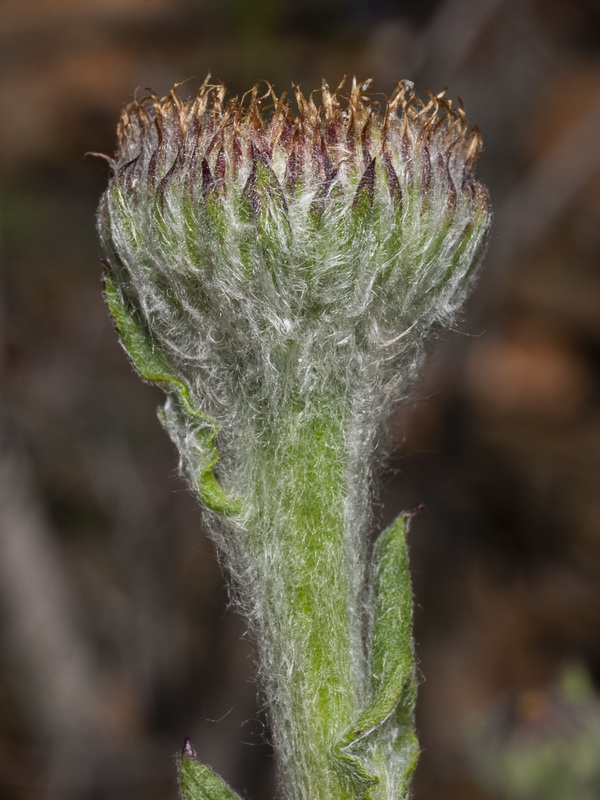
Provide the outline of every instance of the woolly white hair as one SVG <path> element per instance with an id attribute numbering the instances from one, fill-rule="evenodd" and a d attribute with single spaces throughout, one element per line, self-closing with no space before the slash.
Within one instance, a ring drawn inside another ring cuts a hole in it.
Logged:
<path id="1" fill-rule="evenodd" d="M 218 429 L 219 461 L 215 468 L 225 497 L 240 501 L 233 513 L 207 499 L 209 527 L 237 584 L 237 592 L 259 640 L 262 673 L 281 767 L 291 796 L 307 800 L 337 796 L 319 767 L 368 697 L 368 634 L 370 610 L 366 545 L 370 522 L 369 474 L 376 440 L 394 402 L 405 396 L 422 358 L 424 342 L 432 329 L 451 322 L 465 298 L 484 249 L 490 218 L 487 194 L 471 173 L 481 145 L 477 130 L 468 128 L 463 110 L 438 94 L 419 101 L 409 82 L 400 82 L 381 112 L 365 85 L 353 81 L 347 98 L 323 84 L 320 105 L 295 87 L 297 112 L 269 86 L 261 97 L 257 86 L 241 100 L 228 99 L 224 87 L 205 82 L 194 99 L 182 102 L 175 89 L 166 97 L 133 102 L 123 113 L 110 183 L 98 213 L 99 229 L 120 303 L 176 378 L 170 383 L 162 420 L 177 446 L 190 483 L 197 488 L 217 458 L 212 440 Z M 400 796 L 402 768 L 378 756 L 387 798 Z M 331 632 L 333 665 L 322 651 L 314 663 L 314 625 Z M 322 692 L 326 692 L 332 729 L 314 735 Z M 315 686 L 314 670 L 322 668 L 322 681 L 330 684 L 337 669 L 340 685 Z"/>

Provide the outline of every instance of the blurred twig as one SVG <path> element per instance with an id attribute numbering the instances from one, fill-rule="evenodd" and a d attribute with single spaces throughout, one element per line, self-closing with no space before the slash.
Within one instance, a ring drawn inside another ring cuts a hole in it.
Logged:
<path id="1" fill-rule="evenodd" d="M 575 119 L 557 143 L 538 159 L 531 170 L 525 174 L 496 214 L 495 228 L 497 240 L 492 254 L 493 264 L 506 264 L 523 257 L 527 250 L 545 237 L 561 214 L 569 207 L 600 164 L 600 150 L 597 145 L 600 128 L 600 91 L 590 101 L 582 115 Z M 498 289 L 498 281 L 507 274 L 506 270 L 495 269 L 494 291 Z"/>
<path id="2" fill-rule="evenodd" d="M 11 667 L 8 672 L 23 713 L 30 721 L 40 743 L 51 742 L 50 767 L 56 758 L 61 759 L 64 748 L 74 741 L 94 738 L 97 718 L 97 683 L 84 639 L 79 633 L 75 618 L 76 603 L 63 567 L 63 560 L 37 500 L 24 452 L 16 444 L 5 428 L 0 427 L 0 606 L 4 618 L 3 647 L 5 657 Z"/>

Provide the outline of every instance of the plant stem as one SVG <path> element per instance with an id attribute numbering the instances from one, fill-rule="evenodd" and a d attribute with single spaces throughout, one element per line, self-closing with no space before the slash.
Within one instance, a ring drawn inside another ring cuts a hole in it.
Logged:
<path id="1" fill-rule="evenodd" d="M 252 482 L 254 514 L 249 526 L 251 545 L 263 570 L 256 581 L 261 597 L 259 641 L 263 643 L 263 672 L 267 680 L 267 701 L 272 710 L 274 744 L 294 800 L 349 800 L 357 796 L 332 752 L 364 701 L 364 664 L 360 602 L 364 581 L 360 572 L 359 543 L 351 541 L 356 522 L 347 518 L 352 506 L 348 497 L 347 416 L 339 406 L 325 401 L 282 415 L 270 434 L 262 437 Z"/>

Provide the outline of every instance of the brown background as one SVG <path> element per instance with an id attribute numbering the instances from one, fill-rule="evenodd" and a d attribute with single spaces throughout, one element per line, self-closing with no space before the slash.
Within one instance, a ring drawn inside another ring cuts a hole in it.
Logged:
<path id="1" fill-rule="evenodd" d="M 264 77 L 281 90 L 295 80 L 309 91 L 325 76 L 333 85 L 347 72 L 375 79 L 375 90 L 388 91 L 400 77 L 462 97 L 486 144 L 478 171 L 493 195 L 495 219 L 489 258 L 458 330 L 442 337 L 416 394 L 419 404 L 399 410 L 394 426 L 396 452 L 376 505 L 381 521 L 421 501 L 428 507 L 414 522 L 411 538 L 417 613 L 416 631 L 422 679 L 418 716 L 423 755 L 416 783 L 416 800 L 490 800 L 466 752 L 474 715 L 530 688 L 545 692 L 565 664 L 579 662 L 600 680 L 600 446 L 599 365 L 600 355 L 600 17 L 594 0 L 376 0 L 255 0 L 3 0 L 0 12 L 0 190 L 0 798 L 17 800 L 175 800 L 173 756 L 189 734 L 200 755 L 251 800 L 273 797 L 272 759 L 253 675 L 253 649 L 241 621 L 227 608 L 223 579 L 202 529 L 200 513 L 176 473 L 176 453 L 154 417 L 161 395 L 135 378 L 115 338 L 101 298 L 94 211 L 108 175 L 103 161 L 82 157 L 86 150 L 112 153 L 117 114 L 137 86 L 165 93 L 174 82 L 211 72 L 237 93 Z"/>

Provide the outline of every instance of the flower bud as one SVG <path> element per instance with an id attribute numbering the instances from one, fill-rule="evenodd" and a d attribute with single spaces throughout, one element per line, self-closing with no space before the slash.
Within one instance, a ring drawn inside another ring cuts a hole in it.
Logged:
<path id="1" fill-rule="evenodd" d="M 450 321 L 463 300 L 483 252 L 490 220 L 488 196 L 471 172 L 482 144 L 477 129 L 469 129 L 462 107 L 455 107 L 442 93 L 418 99 L 411 83 L 402 80 L 384 105 L 354 80 L 347 97 L 323 84 L 319 103 L 294 88 L 297 111 L 269 86 L 261 97 L 258 85 L 240 100 L 227 97 L 225 87 L 204 82 L 194 99 L 182 101 L 174 88 L 167 97 L 135 101 L 123 111 L 118 131 L 119 147 L 98 216 L 99 229 L 118 297 L 191 392 L 195 403 L 222 420 L 244 414 L 249 406 L 267 414 L 292 395 L 304 399 L 327 384 L 370 383 L 365 405 L 380 420 L 395 397 L 404 392 L 420 359 L 423 339 L 433 326 Z"/>

